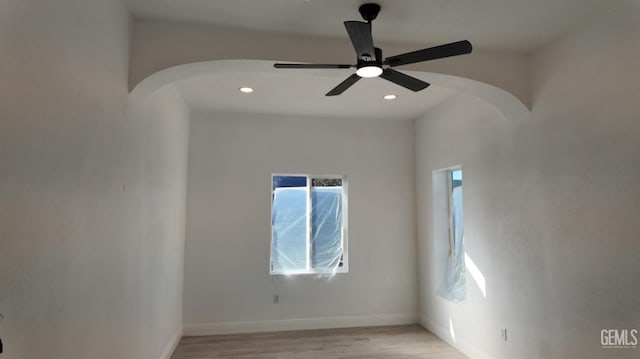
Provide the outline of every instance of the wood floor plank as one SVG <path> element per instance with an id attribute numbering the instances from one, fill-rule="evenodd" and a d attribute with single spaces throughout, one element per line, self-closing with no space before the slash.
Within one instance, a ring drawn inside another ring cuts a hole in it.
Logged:
<path id="1" fill-rule="evenodd" d="M 405 359 L 465 359 L 466 357 L 428 331 L 417 325 L 397 326 L 291 331 L 285 332 L 186 337 L 181 340 L 171 359 L 340 359 L 380 359 L 384 358 Z"/>

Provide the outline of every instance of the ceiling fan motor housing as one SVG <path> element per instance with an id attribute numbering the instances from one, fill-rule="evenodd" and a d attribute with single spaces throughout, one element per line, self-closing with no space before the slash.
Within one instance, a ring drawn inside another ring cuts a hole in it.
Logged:
<path id="1" fill-rule="evenodd" d="M 359 58 L 356 67 L 359 68 L 367 66 L 373 66 L 382 67 L 383 63 L 383 56 L 382 51 L 381 49 L 376 47 L 375 50 L 375 58 L 367 58 L 366 56 L 363 58 Z"/>

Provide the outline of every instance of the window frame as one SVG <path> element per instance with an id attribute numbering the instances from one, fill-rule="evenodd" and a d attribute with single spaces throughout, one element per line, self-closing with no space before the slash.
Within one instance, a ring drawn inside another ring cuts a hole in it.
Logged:
<path id="1" fill-rule="evenodd" d="M 278 172 L 270 175 L 270 238 L 269 275 L 276 276 L 282 275 L 286 276 L 293 275 L 318 275 L 329 274 L 348 273 L 348 183 L 346 175 L 327 174 L 291 173 Z M 291 270 L 277 271 L 273 269 L 273 241 L 274 237 L 273 224 L 274 178 L 279 176 L 294 177 L 306 177 L 307 211 L 307 223 L 306 240 L 307 254 L 306 258 L 307 268 L 304 270 Z M 313 207 L 312 200 L 312 185 L 313 179 L 340 179 L 342 182 L 342 227 L 341 234 L 342 256 L 340 264 L 336 269 L 330 270 L 319 270 L 312 268 L 313 243 L 312 242 L 312 217 L 311 212 Z"/>

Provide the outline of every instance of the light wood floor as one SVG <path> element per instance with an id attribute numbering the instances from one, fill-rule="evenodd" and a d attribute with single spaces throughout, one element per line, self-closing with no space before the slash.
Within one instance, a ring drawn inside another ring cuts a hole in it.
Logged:
<path id="1" fill-rule="evenodd" d="M 409 326 L 396 326 L 338 329 L 297 331 L 270 333 L 242 334 L 194 337 L 186 337 L 182 339 L 171 359 L 225 358 L 230 359 L 293 359 L 297 358 L 310 359 L 353 358 L 391 358 L 462 359 L 466 357 L 428 331 L 416 325 Z"/>

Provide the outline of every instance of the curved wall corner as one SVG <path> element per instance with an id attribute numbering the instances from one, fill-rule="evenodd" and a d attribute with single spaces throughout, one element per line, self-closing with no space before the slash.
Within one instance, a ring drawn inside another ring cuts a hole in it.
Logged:
<path id="1" fill-rule="evenodd" d="M 135 20 L 131 46 L 129 86 L 130 91 L 150 76 L 160 71 L 181 65 L 212 61 L 242 59 L 257 60 L 272 60 L 317 63 L 354 63 L 353 51 L 347 39 L 259 31 L 210 25 L 160 20 Z M 512 94 L 529 108 L 531 100 L 528 56 L 516 52 L 475 49 L 472 54 L 403 66 L 402 71 L 418 71 L 451 75 L 475 80 L 503 89 Z M 381 41 L 378 45 L 389 55 L 398 54 L 438 44 L 402 44 Z"/>
<path id="2" fill-rule="evenodd" d="M 212 75 L 218 73 L 236 72 L 247 73 L 272 73 L 276 71 L 272 65 L 275 61 L 257 60 L 217 60 L 180 65 L 156 72 L 139 83 L 130 93 L 130 99 L 134 104 L 142 102 L 157 91 L 168 86 L 173 86 L 179 81 L 201 76 Z M 420 78 L 432 84 L 450 89 L 457 93 L 461 93 L 478 98 L 493 106 L 509 120 L 514 121 L 521 121 L 529 118 L 530 112 L 526 105 L 516 96 L 504 90 L 482 82 L 451 75 L 414 71 L 405 71 L 413 76 Z"/>

